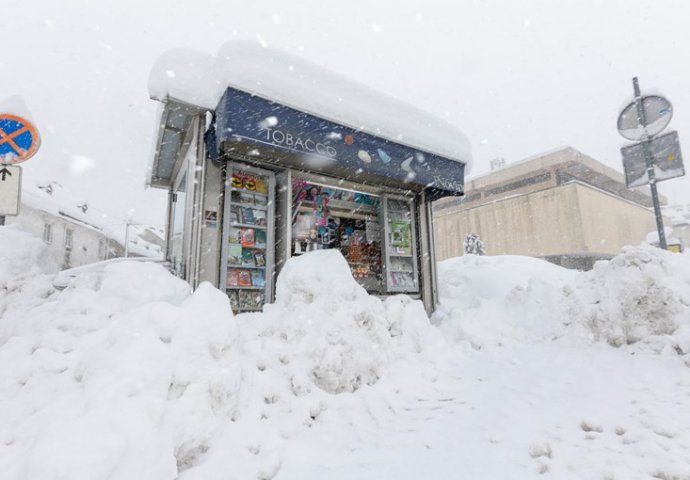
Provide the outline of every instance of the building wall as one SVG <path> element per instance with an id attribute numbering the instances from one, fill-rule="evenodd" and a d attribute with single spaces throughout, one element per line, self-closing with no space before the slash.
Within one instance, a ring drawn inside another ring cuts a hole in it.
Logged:
<path id="1" fill-rule="evenodd" d="M 585 242 L 582 232 L 578 198 L 576 185 L 571 184 L 546 190 L 511 197 L 471 209 L 455 208 L 441 210 L 436 212 L 434 221 L 437 259 L 441 260 L 452 257 L 462 255 L 464 237 L 469 233 L 477 233 L 483 242 L 487 253 L 491 255 L 512 254 L 532 256 L 544 256 L 585 251 Z"/>
<path id="2" fill-rule="evenodd" d="M 25 231 L 39 238 L 44 238 L 45 224 L 51 225 L 52 239 L 46 245 L 51 257 L 59 268 L 69 268 L 99 261 L 114 256 L 111 243 L 102 232 L 67 220 L 50 214 L 46 212 L 22 205 L 20 215 L 6 218 L 6 224 L 17 224 Z M 72 230 L 72 248 L 66 248 L 65 242 L 67 229 Z"/>
<path id="3" fill-rule="evenodd" d="M 653 212 L 641 206 L 620 199 L 608 194 L 580 185 L 576 185 L 578 195 L 579 207 L 586 251 L 614 255 L 620 252 L 621 248 L 626 245 L 637 245 L 644 241 L 648 233 L 656 230 L 656 224 Z"/>
<path id="4" fill-rule="evenodd" d="M 512 254 L 542 257 L 589 254 L 603 258 L 617 254 L 624 245 L 637 245 L 644 240 L 647 233 L 656 229 L 653 213 L 643 207 L 618 198 L 610 194 L 576 183 L 508 198 L 466 210 L 461 207 L 437 211 L 435 219 L 436 251 L 439 260 L 462 255 L 464 238 L 469 232 L 477 233 L 483 242 L 487 253 L 491 255 Z"/>

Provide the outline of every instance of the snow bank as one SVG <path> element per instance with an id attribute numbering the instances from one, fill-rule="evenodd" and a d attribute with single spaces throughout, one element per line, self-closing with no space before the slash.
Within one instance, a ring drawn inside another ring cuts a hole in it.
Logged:
<path id="1" fill-rule="evenodd" d="M 602 340 L 614 346 L 637 344 L 638 348 L 649 348 L 656 351 L 672 348 L 680 354 L 690 354 L 690 256 L 670 253 L 657 248 L 644 246 L 640 247 L 627 247 L 610 261 L 597 263 L 592 271 L 582 275 L 579 281 L 573 284 L 566 306 L 570 317 L 586 323 L 595 340 Z"/>
<path id="2" fill-rule="evenodd" d="M 236 409 L 237 391 L 240 377 L 234 347 L 238 333 L 226 296 L 206 283 L 190 296 L 188 284 L 174 277 L 159 265 L 141 262 L 124 262 L 107 265 L 103 271 L 77 277 L 61 293 L 47 288 L 38 296 L 31 280 L 2 299 L 0 326 L 0 466 L 4 478 L 53 479 L 57 478 L 86 479 L 176 478 L 177 473 L 194 464 Z"/>
<path id="3" fill-rule="evenodd" d="M 308 389 L 311 383 L 329 393 L 354 392 L 363 385 L 371 385 L 377 382 L 388 364 L 411 354 L 420 353 L 433 334 L 421 302 L 414 302 L 403 296 L 390 298 L 384 302 L 368 294 L 352 277 L 349 266 L 340 253 L 334 250 L 323 250 L 288 261 L 278 280 L 275 304 L 266 306 L 264 318 L 257 324 L 262 327 L 258 337 L 273 344 L 270 351 L 281 351 L 300 360 L 303 364 L 300 379 L 293 379 Z"/>
<path id="4" fill-rule="evenodd" d="M 401 296 L 382 301 L 367 294 L 351 276 L 348 265 L 337 251 L 317 251 L 287 262 L 277 284 L 277 301 L 262 313 L 233 316 L 226 295 L 204 283 L 192 295 L 188 285 L 157 264 L 140 261 L 114 261 L 63 279 L 62 289 L 54 289 L 49 274 L 15 279 L 15 287 L 0 295 L 0 463 L 3 478 L 116 480 L 134 478 L 187 480 L 217 478 L 220 472 L 232 471 L 232 478 L 271 478 L 280 470 L 287 442 L 320 425 L 339 432 L 356 425 L 371 427 L 395 405 L 435 389 L 448 347 L 429 322 L 420 302 Z M 11 270 L 16 273 L 37 261 L 38 244 L 21 237 L 27 248 L 23 264 Z M 12 242 L 17 232 L 2 230 L 1 242 Z M 8 251 L 0 250 L 5 263 Z"/>
<path id="5" fill-rule="evenodd" d="M 0 226 L 0 292 L 4 288 L 3 284 L 19 277 L 27 277 L 38 274 L 55 272 L 59 269 L 52 260 L 43 242 L 39 239 L 23 231 L 16 225 Z"/>
<path id="6" fill-rule="evenodd" d="M 475 349 L 489 348 L 509 343 L 517 343 L 545 341 L 563 334 L 566 323 L 553 314 L 562 306 L 562 287 L 575 279 L 577 273 L 535 258 L 518 256 L 487 256 L 465 255 L 438 263 L 440 305 L 434 315 L 433 320 L 446 337 L 456 342 L 468 343 Z"/>
<path id="7" fill-rule="evenodd" d="M 439 292 L 441 304 L 434 317 L 444 335 L 455 342 L 468 343 L 477 350 L 509 343 L 544 342 L 563 337 L 576 342 L 605 342 L 617 348 L 628 344 L 630 349 L 686 355 L 690 352 L 690 256 L 672 253 L 648 246 L 626 248 L 610 261 L 597 262 L 593 270 L 586 272 L 570 271 L 535 258 L 512 256 L 480 256 L 468 255 L 439 263 Z"/>

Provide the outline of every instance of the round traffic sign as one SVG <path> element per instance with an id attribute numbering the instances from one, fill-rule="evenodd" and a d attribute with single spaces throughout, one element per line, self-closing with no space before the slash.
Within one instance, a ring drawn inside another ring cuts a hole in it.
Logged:
<path id="1" fill-rule="evenodd" d="M 40 137 L 36 128 L 32 123 L 21 117 L 16 115 L 0 113 L 0 164 L 14 164 L 22 162 L 28 159 L 34 155 L 40 146 Z"/>
<path id="2" fill-rule="evenodd" d="M 646 125 L 641 124 L 638 116 L 637 103 L 634 101 L 628 104 L 619 114 L 617 125 L 619 132 L 624 138 L 635 141 L 641 140 L 644 136 L 653 137 L 662 131 L 671 121 L 673 110 L 671 103 L 664 97 L 659 95 L 644 95 L 641 99 L 645 117 Z"/>

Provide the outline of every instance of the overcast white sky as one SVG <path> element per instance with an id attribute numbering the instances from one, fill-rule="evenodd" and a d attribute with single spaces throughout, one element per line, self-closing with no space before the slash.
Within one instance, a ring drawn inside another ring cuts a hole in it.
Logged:
<path id="1" fill-rule="evenodd" d="M 101 209 L 121 217 L 131 213 L 136 220 L 163 224 L 165 196 L 159 191 L 144 190 L 146 167 L 151 158 L 157 118 L 157 103 L 148 99 L 147 80 L 154 61 L 166 49 L 183 46 L 214 53 L 223 42 L 236 38 L 262 42 L 294 53 L 446 118 L 466 133 L 473 145 L 476 175 L 488 170 L 490 160 L 500 155 L 510 163 L 566 144 L 622 171 L 619 149 L 623 142 L 615 127 L 619 106 L 632 92 L 631 78 L 638 75 L 642 88 L 658 88 L 676 108 L 670 127 L 679 131 L 683 152 L 690 157 L 690 63 L 686 57 L 690 42 L 690 2 L 657 0 L 577 1 L 502 0 L 420 1 L 395 0 L 335 2 L 314 1 L 178 0 L 28 0 L 3 7 L 1 25 L 5 40 L 0 59 L 0 98 L 22 95 L 42 133 L 43 145 L 35 157 L 23 164 L 28 175 L 52 178 Z M 690 203 L 690 180 L 686 177 L 661 183 L 659 190 L 674 202 Z"/>

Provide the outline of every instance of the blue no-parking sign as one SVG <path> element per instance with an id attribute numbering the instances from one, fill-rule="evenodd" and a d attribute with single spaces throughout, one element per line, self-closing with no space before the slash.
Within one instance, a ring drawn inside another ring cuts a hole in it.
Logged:
<path id="1" fill-rule="evenodd" d="M 36 128 L 32 123 L 23 118 L 16 115 L 0 113 L 0 164 L 14 164 L 22 162 L 28 159 L 35 154 L 40 145 L 40 137 Z"/>

